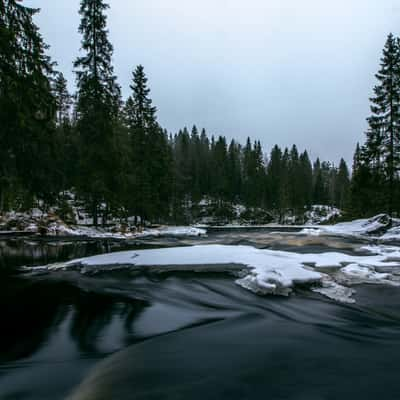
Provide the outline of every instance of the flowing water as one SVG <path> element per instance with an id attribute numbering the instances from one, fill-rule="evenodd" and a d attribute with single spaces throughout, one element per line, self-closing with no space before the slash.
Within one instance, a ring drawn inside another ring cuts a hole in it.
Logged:
<path id="1" fill-rule="evenodd" d="M 87 276 L 74 271 L 30 275 L 8 274 L 1 275 L 0 292 L 1 331 L 0 350 L 0 399 L 32 400 L 147 399 L 331 399 L 399 399 L 398 377 L 400 370 L 400 290 L 394 287 L 357 285 L 356 305 L 339 304 L 307 291 L 298 290 L 291 298 L 257 296 L 237 286 L 229 273 L 140 273 L 127 270 Z M 262 248 L 302 252 L 340 251 L 351 254 L 361 254 L 362 243 L 347 239 L 300 236 L 290 232 L 279 233 L 262 230 L 213 231 L 205 238 L 151 238 L 129 242 L 111 241 L 36 241 L 20 238 L 1 242 L 3 264 L 9 270 L 23 264 L 34 265 L 111 251 L 141 248 L 183 246 L 201 243 L 246 244 Z"/>

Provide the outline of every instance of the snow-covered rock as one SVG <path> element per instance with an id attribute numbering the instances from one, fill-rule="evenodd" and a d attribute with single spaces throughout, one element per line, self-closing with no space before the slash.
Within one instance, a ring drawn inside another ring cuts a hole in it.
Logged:
<path id="1" fill-rule="evenodd" d="M 351 237 L 368 238 L 384 242 L 395 241 L 400 241 L 400 220 L 389 217 L 387 214 L 380 214 L 374 217 L 366 219 L 360 219 L 347 222 L 344 222 L 332 225 L 322 225 L 304 229 L 299 233 L 307 235 L 331 235 L 347 237 Z"/>
<path id="2" fill-rule="evenodd" d="M 342 214 L 341 210 L 335 207 L 323 205 L 313 205 L 310 211 L 305 212 L 305 217 L 306 225 L 316 225 L 330 223 L 334 222 L 335 219 L 339 218 Z"/>

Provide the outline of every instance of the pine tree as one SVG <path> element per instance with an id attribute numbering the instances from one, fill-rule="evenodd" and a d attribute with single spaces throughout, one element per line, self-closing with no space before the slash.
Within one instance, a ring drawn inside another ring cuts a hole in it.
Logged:
<path id="1" fill-rule="evenodd" d="M 170 191 L 173 181 L 171 177 L 173 168 L 172 154 L 167 135 L 158 124 L 156 114 L 157 110 L 150 97 L 150 90 L 147 84 L 148 80 L 145 74 L 143 66 L 139 65 L 132 74 L 132 82 L 130 86 L 132 93 L 127 100 L 124 110 L 124 118 L 128 133 L 130 144 L 130 183 L 128 191 L 130 196 L 129 209 L 143 221 L 153 219 L 161 219 L 169 214 L 164 211 L 169 209 Z"/>
<path id="2" fill-rule="evenodd" d="M 340 161 L 335 183 L 334 203 L 339 209 L 343 210 L 347 209 L 349 205 L 350 185 L 350 180 L 349 171 L 346 163 L 343 158 Z"/>
<path id="3" fill-rule="evenodd" d="M 391 33 L 387 39 L 381 60 L 381 67 L 376 76 L 378 83 L 374 88 L 374 96 L 370 99 L 372 104 L 371 109 L 372 114 L 368 119 L 369 127 L 364 155 L 376 173 L 380 173 L 382 167 L 387 179 L 387 209 L 390 214 L 393 212 L 394 203 L 394 189 L 396 176 L 400 161 L 400 106 L 400 51 L 398 42 Z"/>
<path id="4" fill-rule="evenodd" d="M 99 205 L 106 202 L 106 209 L 103 214 L 103 225 L 106 221 L 107 209 L 114 198 L 114 193 L 116 185 L 115 179 L 118 162 L 115 135 L 120 107 L 120 89 L 116 81 L 111 60 L 114 49 L 108 39 L 108 32 L 106 28 L 107 17 L 105 13 L 109 6 L 102 0 L 82 0 L 80 8 L 81 22 L 78 30 L 82 35 L 82 50 L 85 54 L 77 59 L 74 64 L 76 71 L 78 92 L 77 97 L 77 128 L 80 140 L 80 169 L 79 192 L 90 202 L 94 225 L 98 224 Z"/>
<path id="5" fill-rule="evenodd" d="M 64 76 L 60 71 L 55 78 L 53 85 L 53 94 L 55 98 L 56 114 L 56 121 L 58 126 L 70 123 L 70 115 L 72 103 L 72 97 L 68 91 L 67 85 L 67 81 Z"/>
<path id="6" fill-rule="evenodd" d="M 200 166 L 201 146 L 199 134 L 196 125 L 194 125 L 191 132 L 190 143 L 190 155 L 191 173 L 190 171 L 191 179 L 191 194 L 192 200 L 196 202 L 200 200 L 201 196 L 201 171 Z"/>
<path id="7" fill-rule="evenodd" d="M 313 203 L 318 205 L 322 205 L 326 203 L 327 196 L 326 194 L 326 190 L 323 173 L 320 160 L 318 157 L 314 164 L 313 169 Z"/>
<path id="8" fill-rule="evenodd" d="M 76 165 L 76 161 L 79 157 L 77 137 L 73 125 L 72 127 L 71 110 L 73 102 L 72 97 L 68 91 L 67 82 L 62 73 L 58 72 L 52 83 L 52 90 L 55 100 L 55 122 L 56 126 L 55 133 L 55 163 L 56 185 L 58 193 L 70 189 L 74 186 L 77 174 Z"/>
<path id="9" fill-rule="evenodd" d="M 290 206 L 290 200 L 289 196 L 290 192 L 290 183 L 289 179 L 290 169 L 290 154 L 288 148 L 285 148 L 283 152 L 281 163 L 281 168 L 279 176 L 281 181 L 279 194 L 280 198 L 279 219 L 280 223 L 284 222 L 283 217 L 284 219 L 285 212 Z"/>
<path id="10" fill-rule="evenodd" d="M 307 151 L 305 151 L 300 155 L 299 162 L 299 175 L 298 173 L 299 184 L 298 188 L 299 192 L 299 203 L 300 207 L 304 207 L 309 208 L 312 202 L 312 176 L 313 174 L 312 169 L 312 165 L 308 155 Z"/>
<path id="11" fill-rule="evenodd" d="M 212 155 L 212 164 L 214 168 L 213 179 L 212 178 L 213 186 L 213 197 L 219 200 L 227 200 L 229 196 L 229 188 L 228 165 L 228 160 L 227 145 L 225 137 L 219 136 L 213 148 Z"/>
<path id="12" fill-rule="evenodd" d="M 203 128 L 200 135 L 200 146 L 199 153 L 200 170 L 201 172 L 199 182 L 200 180 L 200 184 L 201 192 L 203 196 L 210 193 L 210 184 L 211 176 L 212 172 L 210 168 L 210 142 L 207 136 L 205 129 Z"/>
<path id="13" fill-rule="evenodd" d="M 302 200 L 300 196 L 301 187 L 300 176 L 300 169 L 299 156 L 298 151 L 296 145 L 293 145 L 290 151 L 289 168 L 289 177 L 288 175 L 289 183 L 289 188 L 288 186 L 289 192 L 288 194 L 289 198 L 289 206 L 293 209 L 297 210 L 301 208 L 302 204 Z"/>
<path id="14" fill-rule="evenodd" d="M 38 198 L 49 201 L 52 194 L 52 170 L 51 161 L 53 157 L 53 131 L 54 100 L 51 90 L 50 79 L 53 74 L 53 64 L 46 54 L 47 46 L 44 42 L 38 28 L 33 21 L 34 16 L 39 10 L 27 7 L 14 0 L 0 0 L 0 138 L 0 210 L 9 207 L 16 200 L 15 193 L 20 192 L 27 207 L 33 199 Z"/>
<path id="15" fill-rule="evenodd" d="M 241 146 L 232 140 L 229 146 L 228 151 L 228 158 L 227 162 L 228 164 L 227 170 L 228 188 L 228 195 L 229 199 L 232 203 L 240 201 L 240 196 L 242 184 L 241 169 L 242 171 L 241 160 Z"/>
<path id="16" fill-rule="evenodd" d="M 282 151 L 276 144 L 272 149 L 267 169 L 267 178 L 268 202 L 268 206 L 272 209 L 277 210 L 281 209 L 281 188 L 282 182 L 281 178 L 282 168 Z"/>

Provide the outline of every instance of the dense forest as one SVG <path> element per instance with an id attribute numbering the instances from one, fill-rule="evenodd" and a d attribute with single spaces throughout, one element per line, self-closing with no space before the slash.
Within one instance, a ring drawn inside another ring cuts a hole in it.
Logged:
<path id="1" fill-rule="evenodd" d="M 79 12 L 81 16 L 79 31 L 82 36 L 81 50 L 74 63 L 76 93 L 69 93 L 67 81 L 47 54 L 48 48 L 32 18 L 39 11 L 25 7 L 15 0 L 0 0 L 0 212 L 29 209 L 40 203 L 42 207 L 56 206 L 63 211 L 66 193 L 74 193 L 93 217 L 94 224 L 105 223 L 111 215 L 120 217 L 137 216 L 143 221 L 181 222 L 188 218 L 187 210 L 206 197 L 223 210 L 224 204 L 238 204 L 272 211 L 282 216 L 287 210 L 303 211 L 313 204 L 332 205 L 344 210 L 351 217 L 366 216 L 385 211 L 391 213 L 399 212 L 400 120 L 400 40 L 390 34 L 385 46 L 373 98 L 365 144 L 356 148 L 351 175 L 343 158 L 337 165 L 318 159 L 312 162 L 306 150 L 300 152 L 296 145 L 283 149 L 277 145 L 268 151 L 262 148 L 260 141 L 248 139 L 242 144 L 222 136 L 213 136 L 195 126 L 170 134 L 157 122 L 157 108 L 152 103 L 149 86 L 143 66 L 133 67 L 130 96 L 123 100 L 112 63 L 113 47 L 108 38 L 106 11 L 108 7 L 104 0 L 82 0 Z"/>

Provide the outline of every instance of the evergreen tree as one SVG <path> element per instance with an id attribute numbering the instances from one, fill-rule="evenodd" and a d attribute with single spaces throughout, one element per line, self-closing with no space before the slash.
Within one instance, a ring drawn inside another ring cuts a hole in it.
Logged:
<path id="1" fill-rule="evenodd" d="M 213 169 L 214 173 L 212 178 L 213 186 L 213 192 L 212 190 L 213 197 L 219 200 L 227 200 L 229 196 L 229 189 L 228 166 L 228 162 L 227 145 L 225 137 L 219 136 L 212 149 Z"/>
<path id="2" fill-rule="evenodd" d="M 44 42 L 38 28 L 33 21 L 33 17 L 39 10 L 27 7 L 14 0 L 0 0 L 0 7 L 0 143 L 0 210 L 14 206 L 18 206 L 16 194 L 20 194 L 22 205 L 31 206 L 35 197 L 49 202 L 53 191 L 52 167 L 54 127 L 53 123 L 54 107 L 54 98 L 51 91 L 50 79 L 53 74 L 53 64 L 46 54 L 47 46 Z"/>
<path id="3" fill-rule="evenodd" d="M 207 136 L 205 129 L 202 129 L 200 136 L 199 162 L 200 166 L 200 176 L 199 181 L 200 183 L 201 193 L 203 196 L 210 193 L 210 181 L 212 172 L 210 168 L 210 142 Z"/>
<path id="4" fill-rule="evenodd" d="M 278 210 L 281 209 L 281 190 L 282 182 L 281 178 L 282 168 L 282 151 L 276 144 L 271 152 L 269 162 L 267 168 L 267 180 L 268 202 L 268 206 L 272 209 Z"/>
<path id="5" fill-rule="evenodd" d="M 172 183 L 171 175 L 172 167 L 172 156 L 167 136 L 157 122 L 156 114 L 157 110 L 149 96 L 151 91 L 147 85 L 148 80 L 144 72 L 144 67 L 140 65 L 133 72 L 131 88 L 132 92 L 126 103 L 124 111 L 124 118 L 128 131 L 130 142 L 130 155 L 131 159 L 130 168 L 130 183 L 129 191 L 130 201 L 129 208 L 136 216 L 140 216 L 142 221 L 153 218 L 161 218 L 164 210 L 168 210 L 170 187 Z"/>
<path id="6" fill-rule="evenodd" d="M 55 164 L 57 193 L 73 187 L 77 176 L 76 161 L 79 157 L 78 144 L 76 133 L 72 124 L 71 115 L 72 97 L 68 91 L 67 82 L 62 73 L 58 73 L 52 85 L 52 89 L 55 100 L 55 120 L 56 124 L 55 137 Z"/>
<path id="7" fill-rule="evenodd" d="M 189 155 L 191 167 L 191 173 L 190 171 L 191 179 L 191 194 L 192 200 L 196 201 L 200 200 L 201 196 L 201 163 L 200 159 L 201 153 L 201 146 L 199 134 L 196 126 L 194 125 L 192 129 L 190 140 L 190 155 Z"/>
<path id="8" fill-rule="evenodd" d="M 334 203 L 339 209 L 343 210 L 347 209 L 349 205 L 350 185 L 350 180 L 349 171 L 346 163 L 343 158 L 340 161 L 339 167 L 336 178 L 335 183 Z"/>
<path id="9" fill-rule="evenodd" d="M 321 163 L 319 158 L 318 157 L 314 164 L 313 169 L 313 204 L 321 205 L 325 204 L 327 197 L 326 193 L 326 189 L 324 181 L 324 178 L 321 166 Z"/>
<path id="10" fill-rule="evenodd" d="M 299 156 L 298 151 L 296 145 L 293 145 L 290 151 L 289 160 L 289 166 L 288 164 L 289 169 L 288 173 L 289 185 L 288 187 L 289 191 L 288 195 L 289 199 L 289 205 L 292 209 L 299 210 L 303 204 L 303 200 L 300 196 L 301 187 L 300 174 L 300 169 Z"/>
<path id="11" fill-rule="evenodd" d="M 371 109 L 372 115 L 368 118 L 369 128 L 367 135 L 367 139 L 364 156 L 367 158 L 371 168 L 375 170 L 372 174 L 381 173 L 381 167 L 387 179 L 387 209 L 389 213 L 393 213 L 394 201 L 394 187 L 400 160 L 400 93 L 400 51 L 398 42 L 394 36 L 390 34 L 387 39 L 381 60 L 381 67 L 376 76 L 378 83 L 374 88 L 374 96 L 370 99 L 372 104 Z"/>
<path id="12" fill-rule="evenodd" d="M 281 182 L 280 187 L 280 191 L 279 195 L 280 197 L 279 204 L 280 202 L 279 215 L 279 219 L 280 223 L 284 223 L 284 219 L 285 212 L 290 206 L 290 182 L 289 178 L 290 170 L 290 156 L 288 148 L 285 148 L 282 157 L 281 163 L 280 178 Z"/>
<path id="13" fill-rule="evenodd" d="M 249 137 L 243 150 L 243 185 L 242 183 L 243 191 L 243 198 L 245 205 L 253 207 L 260 206 L 264 198 L 265 190 L 264 192 L 265 176 L 265 169 L 261 144 L 258 140 L 252 145 Z"/>
<path id="14" fill-rule="evenodd" d="M 94 225 L 98 224 L 99 205 L 104 202 L 107 207 L 103 211 L 103 224 L 105 223 L 108 208 L 115 198 L 116 181 L 115 180 L 118 163 L 118 152 L 116 148 L 116 130 L 120 107 L 120 89 L 116 81 L 111 61 L 113 52 L 113 48 L 108 39 L 108 32 L 106 28 L 107 17 L 105 13 L 109 6 L 102 0 L 82 0 L 80 7 L 81 23 L 78 30 L 82 35 L 82 50 L 85 54 L 77 59 L 74 64 L 76 71 L 78 92 L 77 97 L 77 130 L 79 134 L 80 146 L 80 178 L 78 184 L 79 191 L 90 204 Z"/>
<path id="15" fill-rule="evenodd" d="M 67 80 L 65 79 L 63 74 L 59 72 L 56 77 L 53 84 L 53 94 L 55 98 L 56 114 L 56 121 L 58 126 L 70 124 L 70 115 L 72 103 L 72 97 L 68 91 L 67 84 Z"/>
<path id="16" fill-rule="evenodd" d="M 241 148 L 239 144 L 232 140 L 229 146 L 228 151 L 227 169 L 228 189 L 228 195 L 229 199 L 232 203 L 240 201 L 240 196 L 242 184 L 242 179 L 241 172 L 242 168 L 241 163 Z"/>
<path id="17" fill-rule="evenodd" d="M 298 176 L 299 184 L 298 186 L 299 206 L 309 208 L 312 202 L 312 195 L 313 185 L 312 187 L 313 176 L 312 165 L 308 155 L 307 151 L 305 151 L 300 155 L 299 162 L 299 169 Z"/>

